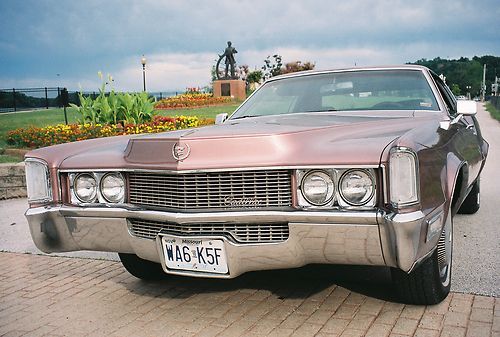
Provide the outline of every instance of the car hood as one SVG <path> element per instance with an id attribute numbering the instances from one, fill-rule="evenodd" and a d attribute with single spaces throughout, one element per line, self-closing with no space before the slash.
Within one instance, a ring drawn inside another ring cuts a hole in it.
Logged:
<path id="1" fill-rule="evenodd" d="M 114 168 L 186 170 L 279 166 L 280 167 L 322 165 L 379 165 L 384 149 L 396 139 L 419 125 L 431 123 L 433 119 L 411 117 L 404 114 L 383 116 L 324 114 L 301 114 L 296 115 L 249 118 L 238 120 L 229 120 L 225 124 L 163 133 L 95 140 L 84 146 L 83 142 L 59 146 L 58 156 L 52 154 L 54 162 L 60 169 Z M 174 148 L 176 144 L 184 149 L 180 159 L 174 158 Z M 42 157 L 45 151 L 52 152 L 54 147 L 33 151 Z"/>

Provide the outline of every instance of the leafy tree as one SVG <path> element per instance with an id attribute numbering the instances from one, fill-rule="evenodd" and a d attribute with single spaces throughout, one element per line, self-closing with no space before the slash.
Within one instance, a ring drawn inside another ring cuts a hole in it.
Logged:
<path id="1" fill-rule="evenodd" d="M 258 83 L 262 80 L 263 76 L 263 72 L 260 70 L 256 70 L 248 73 L 247 78 L 247 82 L 250 83 Z"/>
<path id="2" fill-rule="evenodd" d="M 461 91 L 459 86 L 456 84 L 452 84 L 451 88 L 450 88 L 454 95 L 457 96 L 461 95 Z"/>
<path id="3" fill-rule="evenodd" d="M 267 79 L 271 77 L 276 76 L 281 74 L 282 66 L 283 66 L 282 61 L 282 56 L 278 54 L 274 54 L 271 60 L 271 56 L 268 56 L 264 61 L 264 65 L 262 68 L 264 75 L 264 79 Z"/>
<path id="4" fill-rule="evenodd" d="M 478 57 L 476 56 L 471 59 L 464 57 L 449 60 L 438 57 L 431 60 L 423 59 L 411 63 L 426 66 L 438 74 L 444 74 L 451 89 L 455 84 L 462 93 L 470 92 L 472 96 L 478 96 L 480 92 L 483 73 L 483 66 L 485 63 L 487 68 L 486 79 L 487 94 L 495 78 L 500 72 L 500 57 L 492 56 L 484 56 Z M 469 91 L 467 86 L 471 86 Z"/>
<path id="5" fill-rule="evenodd" d="M 308 62 L 303 63 L 300 61 L 293 61 L 295 62 L 290 62 L 286 64 L 284 69 L 280 70 L 282 74 L 290 73 L 303 71 L 312 70 L 315 68 L 315 64 L 308 61 Z"/>
<path id="6" fill-rule="evenodd" d="M 308 62 L 296 61 L 287 63 L 283 66 L 282 60 L 282 56 L 276 53 L 275 55 L 267 57 L 264 61 L 264 65 L 262 68 L 265 79 L 278 75 L 296 72 L 310 70 L 314 70 L 315 64 L 311 62 L 307 61 Z"/>

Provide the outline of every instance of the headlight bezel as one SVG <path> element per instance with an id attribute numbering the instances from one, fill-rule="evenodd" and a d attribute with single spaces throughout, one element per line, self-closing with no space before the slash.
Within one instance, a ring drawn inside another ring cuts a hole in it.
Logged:
<path id="1" fill-rule="evenodd" d="M 47 162 L 41 159 L 35 158 L 26 158 L 24 162 L 25 164 L 25 170 L 26 184 L 28 203 L 47 203 L 53 201 L 52 187 L 49 168 Z M 36 182 L 37 178 L 42 179 L 41 186 Z M 37 191 L 39 187 L 43 188 L 42 192 Z M 36 169 L 35 168 L 36 166 L 40 166 Z M 41 171 L 36 172 L 37 169 Z"/>
<path id="2" fill-rule="evenodd" d="M 90 206 L 103 204 L 112 205 L 116 205 L 126 203 L 127 193 L 128 188 L 126 176 L 122 170 L 109 170 L 103 171 L 80 170 L 76 171 L 64 171 L 66 172 L 69 185 L 69 202 L 74 205 L 85 206 Z M 102 192 L 102 182 L 104 177 L 111 174 L 119 175 L 122 180 L 124 184 L 123 189 L 123 195 L 121 199 L 115 202 L 111 201 L 106 198 Z M 90 201 L 86 201 L 79 198 L 75 190 L 76 179 L 82 175 L 90 175 L 95 179 L 97 192 L 94 199 Z"/>
<path id="3" fill-rule="evenodd" d="M 95 203 L 98 199 L 99 190 L 97 177 L 93 174 L 89 172 L 83 172 L 76 175 L 71 185 L 73 193 L 76 198 L 80 203 L 87 204 Z M 84 176 L 88 176 L 94 180 L 94 187 L 95 189 L 91 195 L 92 195 L 92 197 L 87 199 L 82 198 L 82 196 L 78 194 L 77 189 L 77 184 L 79 179 Z"/>
<path id="4" fill-rule="evenodd" d="M 337 210 L 341 209 L 350 210 L 366 210 L 373 209 L 376 205 L 378 201 L 378 175 L 377 171 L 381 167 L 368 165 L 366 166 L 354 166 L 320 167 L 311 167 L 297 168 L 294 173 L 295 177 L 295 184 L 296 202 L 294 203 L 298 208 L 308 210 Z M 359 205 L 354 205 L 345 201 L 340 192 L 341 187 L 340 186 L 341 178 L 347 171 L 360 170 L 367 173 L 371 180 L 372 180 L 373 188 L 369 198 Z M 302 187 L 302 180 L 310 173 L 308 172 L 321 171 L 327 173 L 333 180 L 335 189 L 333 197 L 325 204 L 321 205 L 314 205 L 307 201 L 303 194 Z"/>
<path id="5" fill-rule="evenodd" d="M 301 192 L 303 197 L 307 202 L 313 206 L 319 207 L 324 206 L 328 204 L 332 201 L 335 196 L 336 190 L 335 182 L 332 176 L 326 171 L 317 169 L 319 170 L 310 170 L 302 177 L 300 187 Z M 326 199 L 322 202 L 315 202 L 311 200 L 311 196 L 308 196 L 305 190 L 306 179 L 313 177 L 311 176 L 316 175 L 323 178 L 324 180 L 329 179 L 326 183 L 327 187 Z"/>
<path id="6" fill-rule="evenodd" d="M 125 199 L 126 193 L 126 182 L 124 176 L 119 172 L 107 172 L 100 178 L 99 185 L 99 191 L 104 200 L 109 203 L 116 204 L 123 203 Z M 111 176 L 115 176 L 119 178 L 122 182 L 123 186 L 122 185 L 123 191 L 120 193 L 122 194 L 119 199 L 113 200 L 108 196 L 104 193 L 104 189 L 103 185 L 105 181 L 106 177 L 107 178 Z"/>
<path id="7" fill-rule="evenodd" d="M 338 182 L 338 188 L 339 194 L 341 198 L 344 202 L 350 206 L 364 206 L 368 204 L 373 198 L 376 190 L 376 181 L 374 175 L 369 171 L 365 169 L 352 168 L 354 169 L 349 169 L 342 173 Z M 360 172 L 367 175 L 366 176 L 370 179 L 371 183 L 371 192 L 368 194 L 364 194 L 366 195 L 361 202 L 354 202 L 345 196 L 344 188 L 342 188 L 342 184 L 347 175 L 355 172 Z"/>

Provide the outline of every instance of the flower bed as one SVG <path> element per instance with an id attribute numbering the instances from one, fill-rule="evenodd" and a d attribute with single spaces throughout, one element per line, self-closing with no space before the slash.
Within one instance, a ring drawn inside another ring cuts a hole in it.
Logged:
<path id="1" fill-rule="evenodd" d="M 213 124 L 213 119 L 200 119 L 195 116 L 181 116 L 175 117 L 155 116 L 151 122 L 139 124 L 111 125 L 72 124 L 68 125 L 60 124 L 40 128 L 36 127 L 22 128 L 8 132 L 7 137 L 7 144 L 19 147 L 37 148 L 47 146 L 81 140 L 113 136 L 146 133 L 154 133 L 174 130 Z"/>
<path id="2" fill-rule="evenodd" d="M 215 97 L 211 94 L 192 92 L 182 94 L 175 96 L 166 98 L 159 101 L 155 104 L 155 109 L 170 109 L 191 107 L 195 107 L 215 105 L 229 103 L 233 100 L 229 97 Z"/>

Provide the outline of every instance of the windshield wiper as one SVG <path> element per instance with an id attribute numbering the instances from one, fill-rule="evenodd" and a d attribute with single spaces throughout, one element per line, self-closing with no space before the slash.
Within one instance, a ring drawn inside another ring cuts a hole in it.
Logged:
<path id="1" fill-rule="evenodd" d="M 303 111 L 306 112 L 325 112 L 338 111 L 340 111 L 334 108 L 328 108 L 330 109 L 317 110 L 313 110 Z"/>
<path id="2" fill-rule="evenodd" d="M 241 119 L 250 118 L 256 117 L 260 117 L 262 115 L 242 115 L 244 116 L 240 116 L 231 118 L 231 120 Z"/>

